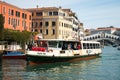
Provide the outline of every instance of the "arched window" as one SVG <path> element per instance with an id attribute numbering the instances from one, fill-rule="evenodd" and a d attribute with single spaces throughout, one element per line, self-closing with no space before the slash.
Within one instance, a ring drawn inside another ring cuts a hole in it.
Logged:
<path id="1" fill-rule="evenodd" d="M 105 37 L 108 38 L 108 35 Z"/>
<path id="2" fill-rule="evenodd" d="M 100 38 L 100 35 L 98 35 L 98 38 Z"/>

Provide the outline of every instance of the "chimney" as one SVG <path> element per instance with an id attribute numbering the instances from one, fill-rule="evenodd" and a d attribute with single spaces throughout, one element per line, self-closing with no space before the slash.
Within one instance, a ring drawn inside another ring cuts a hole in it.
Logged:
<path id="1" fill-rule="evenodd" d="M 37 9 L 39 7 L 37 4 Z"/>
<path id="2" fill-rule="evenodd" d="M 60 7 L 59 5 L 59 9 L 62 9 L 61 5 Z"/>

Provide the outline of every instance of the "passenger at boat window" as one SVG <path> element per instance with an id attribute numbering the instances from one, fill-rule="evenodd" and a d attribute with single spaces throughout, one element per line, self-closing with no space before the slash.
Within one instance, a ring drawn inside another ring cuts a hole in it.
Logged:
<path id="1" fill-rule="evenodd" d="M 74 43 L 73 49 L 75 50 L 79 49 L 77 47 L 77 43 Z"/>
<path id="2" fill-rule="evenodd" d="M 43 47 L 43 42 L 41 40 L 40 45 L 40 47 Z"/>
<path id="3" fill-rule="evenodd" d="M 67 44 L 63 43 L 62 48 L 62 50 L 66 50 L 66 45 Z"/>
<path id="4" fill-rule="evenodd" d="M 47 47 L 47 43 L 42 41 L 40 43 L 40 47 Z"/>
<path id="5" fill-rule="evenodd" d="M 34 46 L 34 47 L 38 47 L 37 43 L 35 41 Z"/>
<path id="6" fill-rule="evenodd" d="M 81 45 L 79 43 L 77 47 L 79 49 L 81 49 Z"/>
<path id="7" fill-rule="evenodd" d="M 67 48 L 68 50 L 72 49 L 71 46 L 71 44 L 68 44 Z"/>

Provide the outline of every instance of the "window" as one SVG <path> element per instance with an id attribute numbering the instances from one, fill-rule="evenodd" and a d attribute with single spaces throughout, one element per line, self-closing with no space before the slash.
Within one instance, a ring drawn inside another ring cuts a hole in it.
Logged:
<path id="1" fill-rule="evenodd" d="M 58 12 L 56 11 L 54 12 L 53 13 L 54 16 L 58 16 Z"/>
<path id="2" fill-rule="evenodd" d="M 32 13 L 32 16 L 34 16 L 34 13 Z"/>
<path id="3" fill-rule="evenodd" d="M 15 18 L 14 20 L 13 18 L 13 28 L 16 29 L 16 23 L 15 25 L 16 21 Z"/>
<path id="4" fill-rule="evenodd" d="M 52 32 L 53 36 L 55 33 L 55 29 L 53 29 Z"/>
<path id="5" fill-rule="evenodd" d="M 27 19 L 27 14 L 23 15 L 25 16 L 25 19 Z"/>
<path id="6" fill-rule="evenodd" d="M 31 20 L 31 16 L 29 16 L 29 20 Z"/>
<path id="7" fill-rule="evenodd" d="M 25 16 L 23 12 L 22 14 L 22 18 L 25 18 Z"/>
<path id="8" fill-rule="evenodd" d="M 31 28 L 31 22 L 29 22 L 29 31 Z"/>
<path id="9" fill-rule="evenodd" d="M 39 26 L 42 26 L 42 22 L 41 21 Z"/>
<path id="10" fill-rule="evenodd" d="M 10 17 L 10 8 L 8 14 Z"/>
<path id="11" fill-rule="evenodd" d="M 57 42 L 55 41 L 49 41 L 48 43 L 50 48 L 51 47 L 57 48 Z"/>
<path id="12" fill-rule="evenodd" d="M 64 24 L 62 21 L 62 26 L 63 28 Z"/>
<path id="13" fill-rule="evenodd" d="M 18 22 L 16 18 L 16 24 L 15 22 L 16 26 L 18 25 L 17 22 Z"/>
<path id="14" fill-rule="evenodd" d="M 9 19 L 8 23 L 9 22 L 8 24 L 10 24 L 10 18 Z"/>
<path id="15" fill-rule="evenodd" d="M 49 26 L 49 22 L 45 22 L 45 26 Z"/>
<path id="16" fill-rule="evenodd" d="M 20 23 L 19 24 L 20 21 L 18 19 L 18 27 Z"/>
<path id="17" fill-rule="evenodd" d="M 13 23 L 13 18 L 11 18 L 11 26 Z"/>
<path id="18" fill-rule="evenodd" d="M 26 21 L 24 23 L 24 29 L 27 30 Z"/>
<path id="19" fill-rule="evenodd" d="M 52 12 L 49 12 L 49 16 L 52 16 Z"/>
<path id="20" fill-rule="evenodd" d="M 87 49 L 90 49 L 89 44 L 88 42 L 87 45 Z"/>
<path id="21" fill-rule="evenodd" d="M 4 20 L 4 24 L 5 22 L 5 16 L 3 16 Z"/>
<path id="22" fill-rule="evenodd" d="M 52 23 L 52 26 L 56 26 L 56 22 L 54 20 Z"/>
<path id="23" fill-rule="evenodd" d="M 40 29 L 40 33 L 42 33 L 42 29 Z"/>
<path id="24" fill-rule="evenodd" d="M 93 47 L 92 43 L 90 43 L 90 49 L 94 48 Z"/>
<path id="25" fill-rule="evenodd" d="M 13 17 L 14 13 L 14 10 L 11 10 L 11 14 Z"/>
<path id="26" fill-rule="evenodd" d="M 34 26 L 34 22 L 32 22 L 32 29 Z"/>
<path id="27" fill-rule="evenodd" d="M 58 48 L 61 48 L 62 46 L 62 42 L 58 42 Z"/>
<path id="28" fill-rule="evenodd" d="M 35 33 L 36 32 L 39 30 L 35 29 Z"/>
<path id="29" fill-rule="evenodd" d="M 37 21 L 35 25 L 37 28 L 38 24 Z"/>
<path id="30" fill-rule="evenodd" d="M 61 35 L 61 30 L 59 30 L 59 35 Z"/>
<path id="31" fill-rule="evenodd" d="M 18 17 L 20 17 L 20 12 L 18 12 Z"/>
<path id="32" fill-rule="evenodd" d="M 42 16 L 43 15 L 42 12 L 36 12 L 36 16 Z"/>
<path id="33" fill-rule="evenodd" d="M 63 16 L 65 16 L 65 13 L 63 13 Z"/>
<path id="34" fill-rule="evenodd" d="M 16 18 L 18 16 L 18 12 L 16 10 Z"/>
<path id="35" fill-rule="evenodd" d="M 86 43 L 83 43 L 83 48 L 86 49 Z"/>
<path id="36" fill-rule="evenodd" d="M 48 29 L 46 29 L 46 35 L 48 35 Z"/>
<path id="37" fill-rule="evenodd" d="M 3 14 L 7 13 L 6 12 L 6 10 L 4 6 L 3 8 Z"/>

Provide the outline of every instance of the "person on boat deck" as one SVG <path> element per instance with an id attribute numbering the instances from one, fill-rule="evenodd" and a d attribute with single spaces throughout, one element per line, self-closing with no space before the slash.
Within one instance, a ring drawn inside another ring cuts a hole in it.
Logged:
<path id="1" fill-rule="evenodd" d="M 41 40 L 40 45 L 40 47 L 43 47 L 43 42 Z"/>
<path id="2" fill-rule="evenodd" d="M 45 48 L 45 50 L 48 50 L 48 45 L 45 41 L 41 41 L 39 44 L 39 47 Z"/>
<path id="3" fill-rule="evenodd" d="M 69 43 L 67 48 L 68 50 L 73 49 L 71 47 L 71 43 L 70 45 Z"/>
<path id="4" fill-rule="evenodd" d="M 35 42 L 34 45 L 36 47 L 38 47 L 37 42 Z"/>
<path id="5" fill-rule="evenodd" d="M 62 50 L 66 50 L 67 48 L 66 43 L 63 43 L 62 48 Z"/>
<path id="6" fill-rule="evenodd" d="M 79 43 L 77 47 L 79 49 L 81 49 L 81 45 Z"/>
<path id="7" fill-rule="evenodd" d="M 73 50 L 77 50 L 78 49 L 77 44 L 78 43 L 74 43 Z"/>
<path id="8" fill-rule="evenodd" d="M 40 47 L 47 47 L 47 43 L 42 41 L 40 43 Z"/>
<path id="9" fill-rule="evenodd" d="M 27 49 L 31 50 L 33 45 L 30 43 L 29 42 L 28 47 Z"/>

